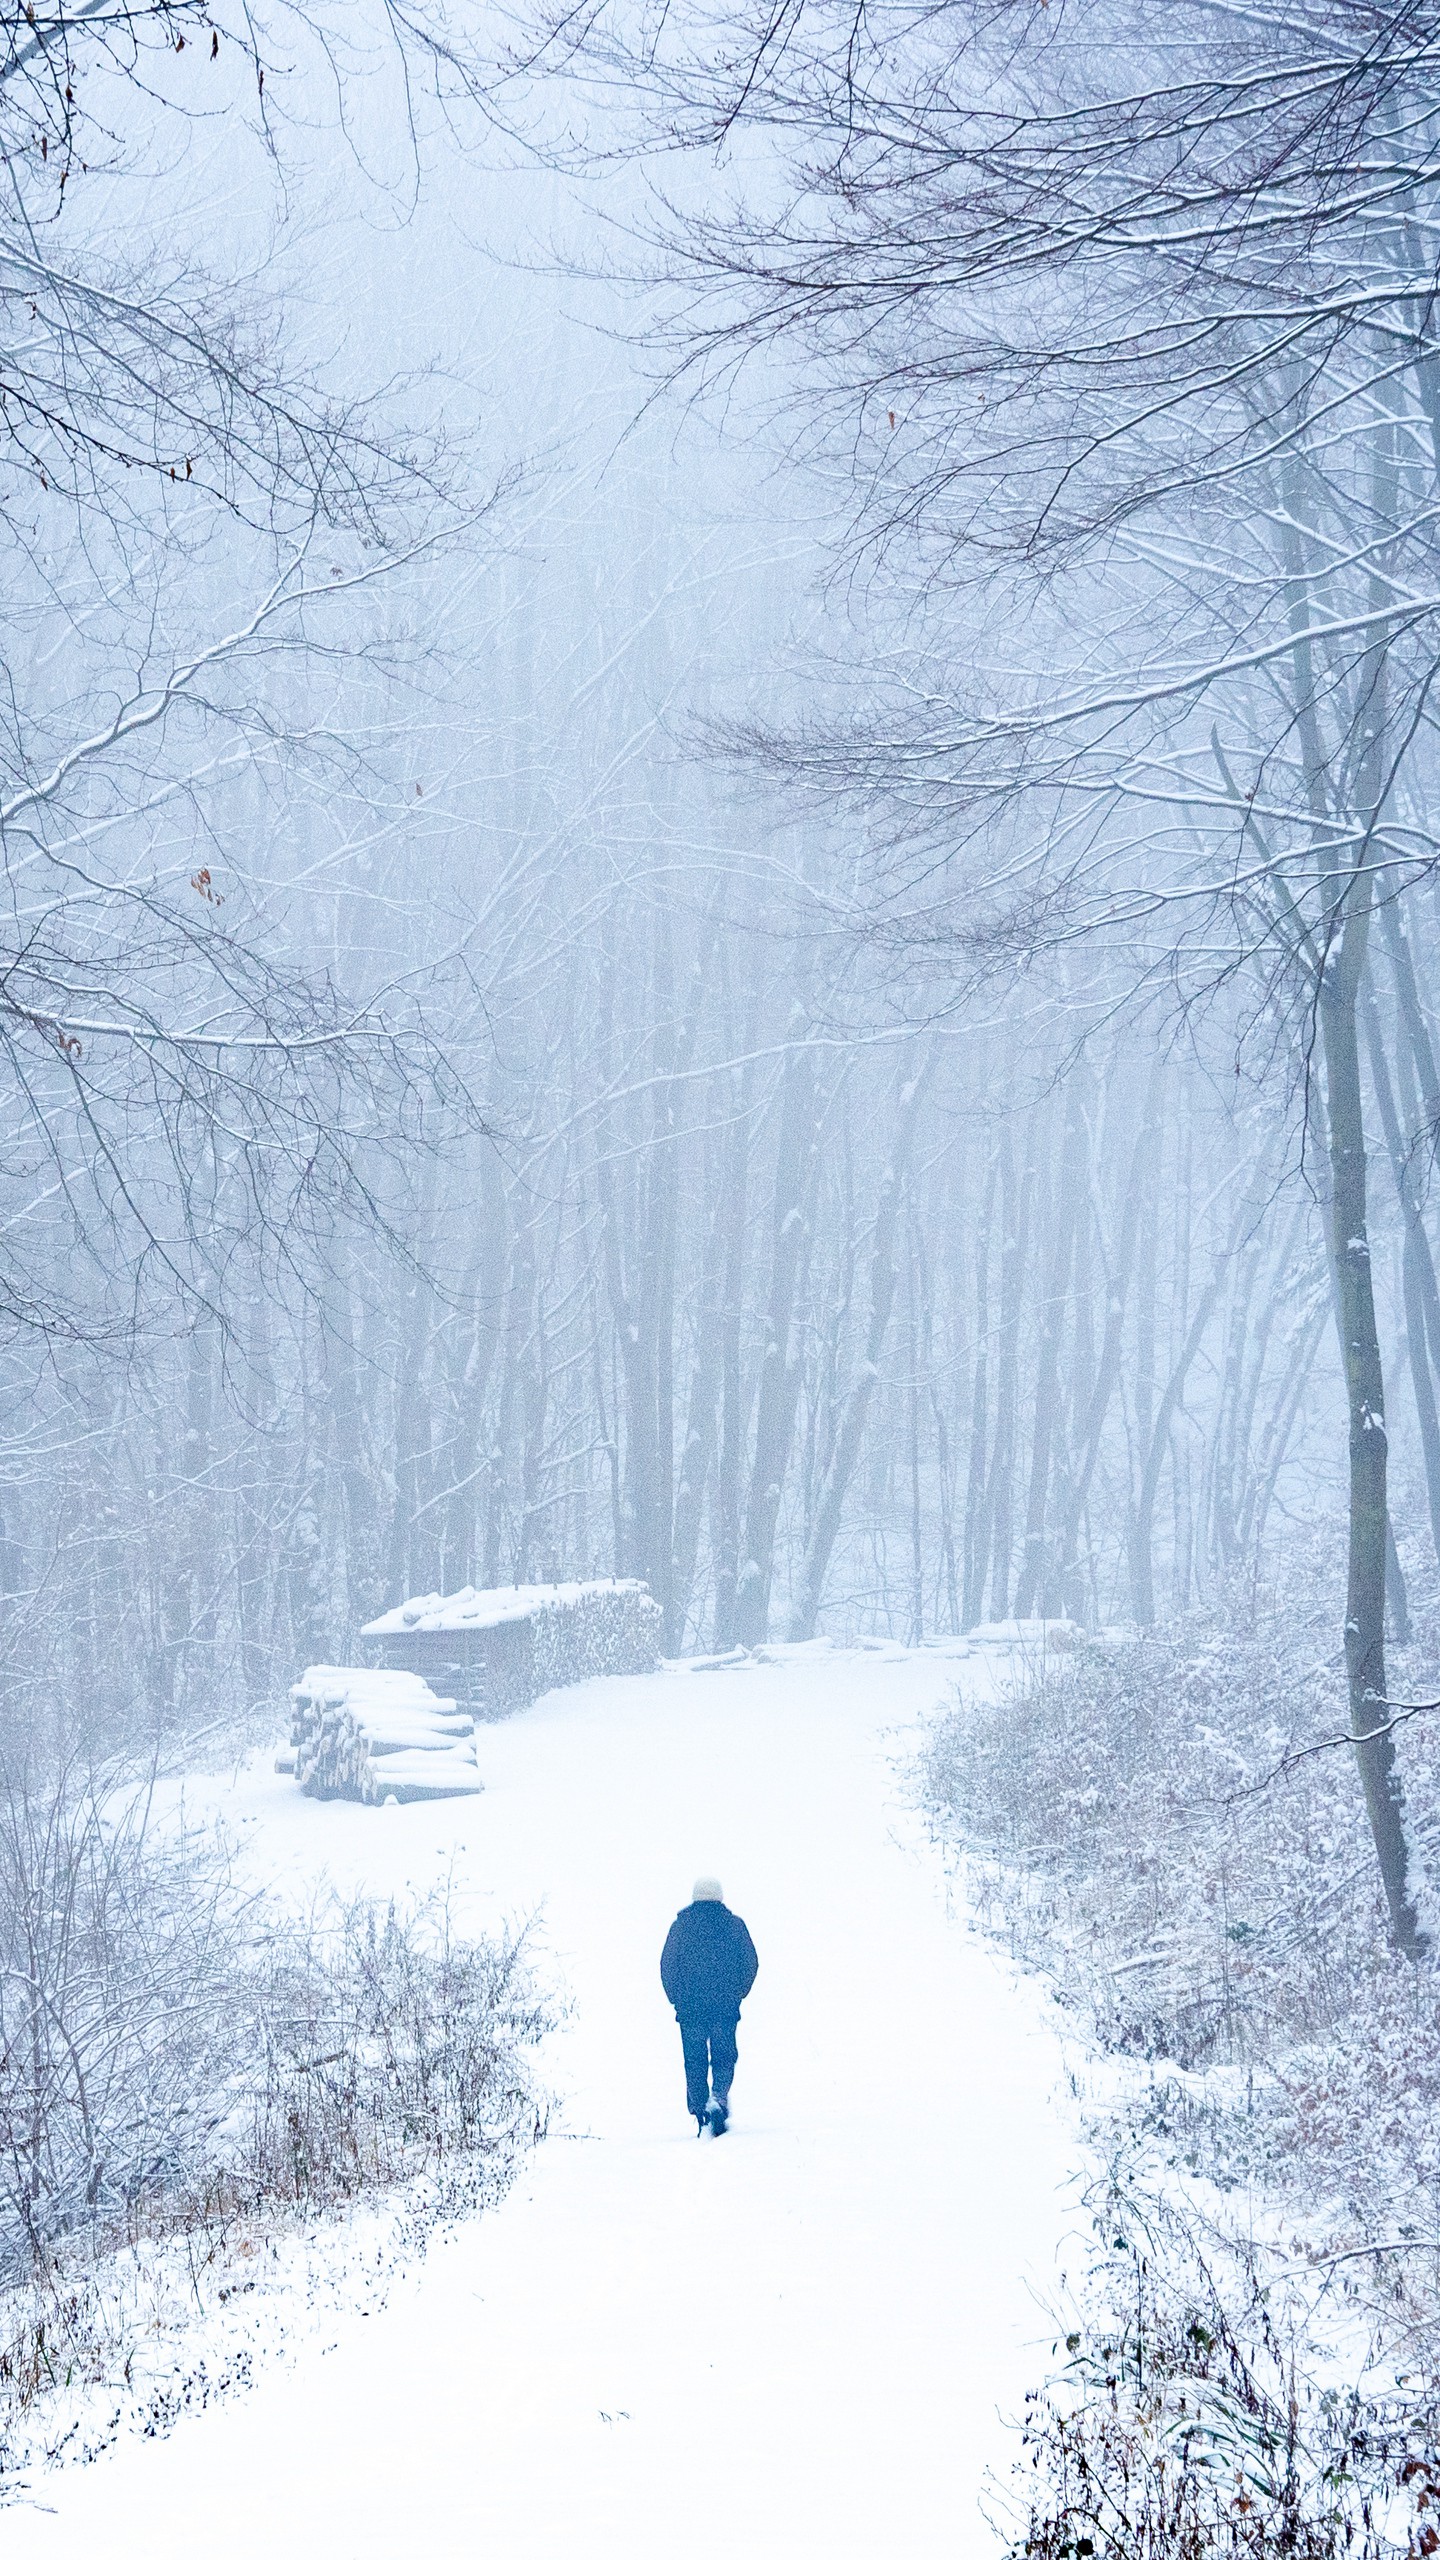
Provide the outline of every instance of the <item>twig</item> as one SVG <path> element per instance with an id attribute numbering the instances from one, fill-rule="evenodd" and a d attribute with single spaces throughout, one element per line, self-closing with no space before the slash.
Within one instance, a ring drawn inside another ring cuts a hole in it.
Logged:
<path id="1" fill-rule="evenodd" d="M 1284 2265 L 1275 2272 L 1281 2275 L 1297 2277 L 1316 2272 L 1327 2271 L 1354 2260 L 1416 2251 L 1440 2253 L 1440 2236 L 1427 2240 L 1402 2240 L 1362 2245 L 1319 2259 L 1307 2260 L 1299 2264 Z"/>
<path id="2" fill-rule="evenodd" d="M 1327 1738 L 1287 1754 L 1259 1779 L 1216 1800 L 1224 1806 L 1240 1802 L 1262 1791 L 1291 1768 L 1331 1750 L 1350 1748 L 1385 1737 L 1413 1718 L 1440 1710 L 1440 1699 L 1405 1703 L 1398 1707 L 1388 1721 L 1375 1726 L 1362 1733 L 1350 1732 Z M 1378 1700 L 1378 1704 L 1389 1705 L 1389 1700 Z"/>

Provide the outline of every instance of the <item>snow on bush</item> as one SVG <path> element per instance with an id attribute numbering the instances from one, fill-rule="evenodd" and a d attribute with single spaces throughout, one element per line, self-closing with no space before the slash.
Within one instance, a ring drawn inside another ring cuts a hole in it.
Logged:
<path id="1" fill-rule="evenodd" d="M 348 1797 L 369 1804 L 406 1802 L 480 1791 L 483 1785 L 474 1761 L 474 1719 L 451 1699 L 436 1697 L 422 1678 L 404 1671 L 312 1665 L 291 1688 L 294 1773 L 307 1793 L 321 1798 Z"/>
<path id="2" fill-rule="evenodd" d="M 73 1781 L 0 1794 L 0 2475 L 38 2397 L 74 2384 L 126 2377 L 148 2334 L 223 2305 L 238 2266 L 280 2225 L 304 2224 L 366 2196 L 426 2189 L 428 2217 L 437 2220 L 499 2190 L 543 2127 L 523 2056 L 548 2021 L 521 1940 L 458 1937 L 443 1892 L 406 1910 L 333 1900 L 301 1918 L 238 1882 L 225 1842 L 154 1823 L 143 1787 L 97 1791 Z M 135 2335 L 124 2326 L 140 2299 L 153 2303 Z"/>
<path id="3" fill-rule="evenodd" d="M 1433 2391 L 1411 2381 L 1371 2398 L 1311 2366 L 1303 2309 L 1287 2302 L 1250 2253 L 1233 2254 L 1220 2270 L 1201 2251 L 1185 2214 L 1111 2193 L 1098 2217 L 1094 2317 L 1064 2339 L 1064 2359 L 1052 2380 L 1029 2397 L 1017 2494 L 1025 2520 L 1008 2545 L 1013 2560 L 1264 2560 L 1416 2560 L 1439 2549 L 1440 2467 L 1434 2451 L 1439 2411 Z"/>
<path id="4" fill-rule="evenodd" d="M 1124 1643 L 1091 1643 L 988 1704 L 960 1703 L 931 1730 L 924 1783 L 938 1829 L 963 1852 L 973 1906 L 1022 1963 L 1045 1975 L 1103 2048 L 1147 2066 L 1122 2078 L 1129 2135 L 1226 2189 L 1253 2177 L 1276 2199 L 1323 2221 L 1334 2253 L 1352 2250 L 1386 2328 L 1440 2330 L 1440 1976 L 1393 1953 L 1353 1759 L 1346 1735 L 1343 1673 L 1325 1591 L 1298 1582 L 1260 1624 L 1218 1611 Z M 1414 1826 L 1422 1850 L 1440 1832 L 1436 1721 L 1418 1718 L 1400 1737 Z M 1420 1660 L 1395 1668 L 1394 1694 L 1433 1695 L 1433 1671 Z"/>

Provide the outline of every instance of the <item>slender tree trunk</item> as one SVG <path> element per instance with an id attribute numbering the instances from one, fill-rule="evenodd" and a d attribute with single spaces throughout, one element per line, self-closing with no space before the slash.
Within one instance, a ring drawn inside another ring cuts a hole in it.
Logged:
<path id="1" fill-rule="evenodd" d="M 1430 1341 L 1440 1337 L 1440 1298 L 1420 1201 L 1392 1089 L 1373 989 L 1366 985 L 1364 1006 L 1371 1077 L 1402 1216 L 1402 1284 L 1409 1365 L 1420 1436 L 1433 1545 L 1440 1559 L 1440 1415 L 1437 1411 Z"/>
<path id="2" fill-rule="evenodd" d="M 1087 1406 L 1083 1408 L 1079 1444 L 1057 1533 L 1062 1572 L 1068 1585 L 1072 1577 L 1081 1517 L 1098 1457 L 1104 1426 L 1119 1375 L 1126 1306 L 1139 1233 L 1143 1202 L 1153 1187 L 1157 1139 L 1155 1105 L 1159 1081 L 1158 1061 L 1148 1083 L 1132 1152 L 1115 1252 L 1106 1269 L 1106 1316 L 1098 1362 L 1091 1362 L 1092 1381 Z"/>
<path id="3" fill-rule="evenodd" d="M 991 1152 L 979 1230 L 975 1240 L 976 1344 L 972 1388 L 964 1537 L 964 1575 L 960 1625 L 968 1629 L 983 1616 L 983 1598 L 990 1551 L 995 1485 L 987 1479 L 987 1454 L 990 1344 L 989 1287 L 992 1230 L 1000 1154 L 998 1149 Z"/>
<path id="4" fill-rule="evenodd" d="M 924 1632 L 924 1607 L 920 1433 L 920 1342 L 916 1279 L 916 1242 L 912 1228 L 908 1235 L 909 1250 L 906 1257 L 908 1333 L 907 1392 L 911 1503 L 911 1596 L 908 1641 L 913 1647 L 922 1644 Z"/>
<path id="5" fill-rule="evenodd" d="M 550 1355 L 543 1284 L 537 1279 L 531 1298 L 532 1319 L 522 1362 L 522 1461 L 515 1579 L 523 1584 L 537 1575 L 545 1444 L 550 1398 Z M 548 1578 L 541 1569 L 537 1578 Z"/>
<path id="6" fill-rule="evenodd" d="M 268 1295 L 257 1278 L 250 1304 L 246 1360 L 247 1431 L 245 1441 L 247 1464 L 238 1504 L 239 1577 L 238 1588 L 243 1675 L 247 1704 L 263 1698 L 269 1679 L 277 1616 L 273 1566 L 279 1496 L 276 1459 L 278 1421 Z"/>
<path id="7" fill-rule="evenodd" d="M 705 1493 L 715 1459 L 717 1416 L 724 1348 L 723 1278 L 729 1203 L 722 1165 L 728 1150 L 724 1138 L 710 1148 L 712 1211 L 706 1235 L 700 1279 L 686 1430 L 680 1461 L 673 1518 L 673 1562 L 671 1582 L 671 1623 L 667 1631 L 667 1647 L 673 1654 L 683 1643 L 695 1572 Z"/>
<path id="8" fill-rule="evenodd" d="M 455 1400 L 455 1456 L 446 1513 L 445 1544 L 457 1585 L 472 1583 L 479 1568 L 478 1527 L 488 1459 L 485 1441 L 486 1406 L 504 1324 L 508 1215 L 502 1165 L 498 1150 L 487 1140 L 483 1145 L 478 1180 L 478 1238 L 474 1272 L 469 1286 L 468 1335 Z"/>
<path id="9" fill-rule="evenodd" d="M 1298 1416 L 1324 1325 L 1323 1301 L 1302 1322 L 1264 1439 L 1262 1463 L 1257 1476 L 1253 1510 L 1246 1526 L 1247 1543 L 1257 1567 L 1271 1505 Z"/>
<path id="10" fill-rule="evenodd" d="M 1365 1138 L 1356 1015 L 1369 906 L 1353 904 L 1318 995 L 1329 1131 L 1331 1252 L 1349 1415 L 1349 1545 L 1345 1645 L 1351 1721 L 1364 1796 L 1396 1945 L 1413 1957 L 1425 1946 L 1415 1905 L 1411 1855 L 1402 1788 L 1393 1737 L 1382 1730 L 1390 1715 L 1385 1664 L 1385 1612 L 1388 1538 L 1387 1443 L 1382 1365 L 1375 1311 L 1367 1214 Z"/>
<path id="11" fill-rule="evenodd" d="M 301 1429 L 299 1465 L 291 1493 L 284 1548 L 293 1655 L 301 1665 L 334 1658 L 334 1635 L 326 1583 L 326 1507 L 330 1454 L 325 1401 L 315 1393 L 314 1366 L 308 1345 L 303 1347 L 300 1397 Z"/>
<path id="12" fill-rule="evenodd" d="M 336 1456 L 343 1504 L 344 1585 L 348 1636 L 353 1639 L 366 1618 L 385 1605 L 379 1570 L 376 1490 L 368 1458 L 369 1431 L 357 1374 L 354 1295 L 348 1271 L 334 1270 L 325 1295 L 324 1348 Z"/>
<path id="13" fill-rule="evenodd" d="M 1220 1388 L 1209 1467 L 1209 1556 L 1224 1574 L 1234 1569 L 1240 1558 L 1239 1513 L 1243 1497 L 1238 1480 L 1241 1461 L 1241 1438 L 1245 1401 L 1246 1357 L 1261 1256 L 1260 1223 L 1257 1217 L 1254 1234 L 1233 1259 Z"/>
<path id="14" fill-rule="evenodd" d="M 748 1063 L 743 1072 L 726 1148 L 725 1242 L 722 1287 L 720 1440 L 712 1518 L 716 1586 L 712 1641 L 717 1651 L 726 1651 L 736 1642 L 736 1605 L 739 1579 L 741 1491 L 745 1418 L 742 1372 L 742 1332 L 748 1214 L 752 1095 L 752 1071 Z M 746 1058 L 754 1049 L 753 1022 L 747 1027 Z"/>
<path id="15" fill-rule="evenodd" d="M 1162 1391 L 1143 1467 L 1130 1544 L 1130 1570 L 1133 1614 L 1139 1626 L 1152 1626 L 1155 1621 L 1153 1562 L 1154 1510 L 1165 1459 L 1170 1447 L 1172 1426 L 1190 1369 L 1198 1353 L 1221 1290 L 1225 1266 L 1222 1260 L 1197 1302 L 1178 1357 Z"/>
<path id="16" fill-rule="evenodd" d="M 1403 904 L 1399 897 L 1387 897 L 1381 908 L 1382 928 L 1395 979 L 1401 1017 L 1410 1045 L 1410 1051 L 1422 1101 L 1425 1124 L 1433 1147 L 1440 1138 L 1440 1071 L 1420 995 Z"/>
<path id="17" fill-rule="evenodd" d="M 864 1357 L 847 1397 L 798 1579 L 790 1621 L 790 1640 L 805 1640 L 815 1632 L 824 1581 L 840 1524 L 845 1498 L 864 1435 L 894 1299 L 896 1227 L 904 1175 L 910 1156 L 918 1111 L 928 1072 L 928 1063 L 901 1088 L 892 1151 L 882 1179 L 875 1217 L 871 1254 L 870 1307 Z M 912 1446 L 918 1439 L 918 1421 L 911 1411 Z M 912 1337 L 912 1391 L 915 1347 Z"/>
<path id="18" fill-rule="evenodd" d="M 1001 1259 L 1000 1351 L 995 1434 L 991 1464 L 993 1498 L 988 1506 L 992 1527 L 991 1613 L 999 1621 L 1008 1616 L 1013 1535 L 1012 1514 L 1016 1435 L 1021 1307 L 1028 1250 L 1031 1205 L 1035 1178 L 1036 1115 L 1032 1113 L 1028 1130 L 1024 1172 L 1017 1191 L 1008 1129 L 1002 1135 L 1002 1211 L 1004 1230 Z"/>
<path id="19" fill-rule="evenodd" d="M 736 1639 L 751 1648 L 765 1640 L 768 1627 L 776 1529 L 790 1451 L 799 1381 L 799 1365 L 794 1346 L 794 1309 L 809 1246 L 809 1216 L 815 1166 L 816 1112 L 814 1056 L 798 1025 L 786 1060 L 775 1180 L 770 1289 L 757 1403 L 755 1441 L 745 1525 L 744 1552 L 735 1596 Z"/>
<path id="20" fill-rule="evenodd" d="M 954 1529 L 954 1480 L 948 1428 L 942 1395 L 932 1379 L 931 1400 L 936 1430 L 940 1509 L 940 1527 L 950 1633 L 959 1634 L 963 1623 Z"/>
<path id="21" fill-rule="evenodd" d="M 512 1446 L 513 1415 L 523 1386 L 525 1350 L 532 1329 L 535 1268 L 533 1237 L 528 1223 L 517 1218 L 512 1232 L 504 1333 L 489 1477 L 484 1546 L 484 1586 L 493 1588 L 500 1580 L 503 1559 L 513 1577 L 516 1553 L 516 1521 L 506 1463 Z"/>
<path id="22" fill-rule="evenodd" d="M 1035 1417 L 1025 1536 L 1025 1550 L 1014 1605 L 1017 1619 L 1033 1614 L 1046 1584 L 1049 1551 L 1047 1537 L 1052 1450 L 1060 1421 L 1060 1347 L 1072 1268 L 1084 1129 L 1077 1087 L 1072 1086 L 1053 1219 L 1054 1243 L 1041 1320 L 1041 1336 L 1035 1395 Z"/>
<path id="23" fill-rule="evenodd" d="M 1320 732 L 1306 590 L 1298 575 L 1290 588 L 1296 723 L 1317 854 L 1324 866 L 1327 918 L 1314 969 L 1314 1000 L 1323 1058 L 1331 1193 L 1328 1233 L 1348 1411 L 1349 1545 L 1344 1643 L 1351 1724 L 1362 1787 L 1395 1942 L 1406 1955 L 1418 1956 L 1426 1946 L 1415 1904 L 1406 1812 L 1393 1736 L 1384 1729 L 1390 1717 L 1385 1658 L 1385 1602 L 1389 1542 L 1387 1433 L 1367 1213 L 1367 1160 L 1358 1032 L 1358 1016 L 1374 897 L 1368 850 L 1378 812 L 1384 733 L 1387 641 L 1379 634 L 1361 667 L 1352 722 L 1365 830 L 1357 858 L 1340 853 L 1354 819 L 1337 831 L 1328 811 L 1326 754 Z M 1292 488 L 1281 537 L 1297 562 L 1305 519 L 1303 498 Z"/>

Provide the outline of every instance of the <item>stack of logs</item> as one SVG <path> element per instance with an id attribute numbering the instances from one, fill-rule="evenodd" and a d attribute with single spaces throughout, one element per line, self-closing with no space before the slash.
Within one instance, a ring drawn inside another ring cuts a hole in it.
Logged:
<path id="1" fill-rule="evenodd" d="M 475 1764 L 473 1717 L 452 1699 L 437 1696 L 419 1676 L 401 1670 L 312 1665 L 292 1687 L 291 1768 L 306 1793 L 321 1798 L 346 1798 L 368 1804 L 405 1803 L 477 1792 L 484 1786 Z"/>

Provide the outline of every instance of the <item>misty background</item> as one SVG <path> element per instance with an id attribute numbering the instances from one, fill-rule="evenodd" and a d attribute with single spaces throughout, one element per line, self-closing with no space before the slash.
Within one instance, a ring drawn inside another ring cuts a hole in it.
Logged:
<path id="1" fill-rule="evenodd" d="M 70 489 L 12 458 L 12 913 L 3 1574 L 8 1713 L 27 1732 L 175 1736 L 268 1709 L 306 1659 L 345 1659 L 363 1620 L 407 1592 L 618 1570 L 650 1581 L 675 1652 L 816 1632 L 929 1635 L 1015 1614 L 1138 1623 L 1333 1568 L 1345 1436 L 1304 1007 L 1241 967 L 1203 1005 L 1171 982 L 1149 918 L 1144 949 L 1037 929 L 978 969 L 944 865 L 974 840 L 969 807 L 942 841 L 783 764 L 775 732 L 854 734 L 875 696 L 974 648 L 974 603 L 956 579 L 867 553 L 833 451 L 783 411 L 781 359 L 763 348 L 713 395 L 626 342 L 673 306 L 644 276 L 650 167 L 576 175 L 508 142 L 474 106 L 416 91 L 380 13 L 324 84 L 318 45 L 272 78 L 278 140 L 266 151 L 243 67 L 197 43 L 114 91 L 121 138 L 65 200 L 63 242 L 101 260 L 116 235 L 153 283 L 213 271 L 271 375 L 352 402 L 363 450 L 248 451 L 195 495 L 89 458 Z M 1390 985 L 1406 944 L 1422 984 L 1432 902 L 1424 883 L 1373 964 L 1394 1140 L 1376 1162 L 1377 1281 L 1394 1402 L 1395 1529 L 1413 1572 L 1431 1573 L 1440 1473 L 1430 1355 L 1405 1257 L 1427 1256 L 1419 1134 L 1434 1070 L 1425 1020 Z M 278 1044 L 255 1069 L 183 1044 L 260 1025 Z M 70 756 L 209 651 L 160 718 Z M 1144 817 L 1162 863 L 1193 810 Z"/>

